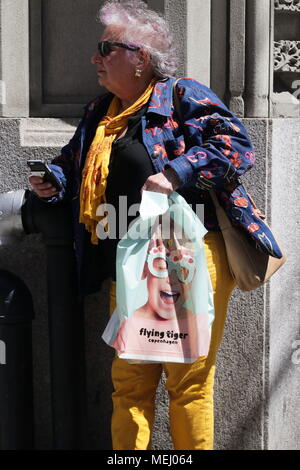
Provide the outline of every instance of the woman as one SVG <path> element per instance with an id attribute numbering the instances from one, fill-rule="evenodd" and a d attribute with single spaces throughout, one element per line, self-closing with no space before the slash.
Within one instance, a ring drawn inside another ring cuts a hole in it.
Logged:
<path id="1" fill-rule="evenodd" d="M 162 371 L 167 375 L 166 385 L 170 398 L 170 426 L 175 449 L 213 449 L 213 389 L 216 355 L 222 336 L 228 302 L 234 283 L 229 270 L 223 241 L 209 194 L 211 188 L 215 189 L 230 218 L 251 234 L 262 248 L 267 249 L 258 236 L 264 229 L 251 210 L 251 204 L 237 178 L 253 166 L 254 155 L 247 133 L 243 126 L 207 87 L 189 78 L 174 80 L 176 58 L 172 47 L 173 41 L 165 20 L 140 0 L 119 2 L 115 0 L 104 3 L 100 11 L 100 19 L 105 28 L 92 61 L 96 68 L 99 83 L 109 91 L 89 104 L 73 138 L 53 162 L 52 169 L 65 185 L 64 190 L 59 193 L 49 184 L 31 176 L 30 181 L 37 195 L 52 203 L 66 196 L 73 202 L 76 250 L 82 287 L 86 293 L 98 289 L 101 279 L 108 277 L 115 279 L 115 261 L 117 240 L 107 239 L 98 241 L 96 230 L 99 219 L 106 227 L 106 220 L 95 214 L 99 205 L 106 202 L 114 205 L 119 218 L 119 196 L 127 196 L 127 206 L 140 202 L 142 189 L 170 194 L 175 189 L 191 204 L 204 204 L 204 223 L 208 233 L 205 238 L 206 259 L 214 291 L 215 318 L 209 354 L 192 364 L 130 364 L 118 358 L 113 361 L 112 374 L 114 387 L 113 400 L 112 435 L 114 449 L 134 449 L 141 450 L 150 448 L 151 434 L 154 417 L 154 396 Z M 173 94 L 177 94 L 180 110 L 175 111 L 173 103 Z M 110 310 L 114 309 L 114 282 L 112 282 Z"/>

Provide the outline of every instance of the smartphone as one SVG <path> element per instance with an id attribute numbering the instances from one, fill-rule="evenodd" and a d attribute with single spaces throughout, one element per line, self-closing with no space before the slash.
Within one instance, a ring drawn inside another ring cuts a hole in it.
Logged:
<path id="1" fill-rule="evenodd" d="M 48 164 L 40 160 L 28 160 L 27 163 L 31 171 L 31 175 L 33 176 L 37 176 L 43 178 L 44 182 L 48 182 L 51 183 L 59 192 L 62 188 L 62 185 L 58 178 L 55 176 Z"/>

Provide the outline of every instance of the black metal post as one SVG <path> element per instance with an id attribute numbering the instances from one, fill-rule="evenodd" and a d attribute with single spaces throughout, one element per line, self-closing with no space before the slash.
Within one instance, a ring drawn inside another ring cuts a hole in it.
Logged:
<path id="1" fill-rule="evenodd" d="M 10 450 L 33 449 L 34 445 L 34 427 L 33 394 L 32 347 L 32 320 L 34 316 L 31 294 L 25 284 L 16 275 L 4 270 L 0 270 L 0 450 Z"/>
<path id="2" fill-rule="evenodd" d="M 79 295 L 72 229 L 70 205 L 61 203 L 53 205 L 46 204 L 31 193 L 28 193 L 26 202 L 22 209 L 22 216 L 25 233 L 42 233 L 46 247 L 47 257 L 47 276 L 49 327 L 51 384 L 52 395 L 53 449 L 82 449 L 86 447 L 86 434 L 87 430 L 86 417 L 86 393 L 85 370 L 84 337 L 84 320 L 83 307 Z"/>

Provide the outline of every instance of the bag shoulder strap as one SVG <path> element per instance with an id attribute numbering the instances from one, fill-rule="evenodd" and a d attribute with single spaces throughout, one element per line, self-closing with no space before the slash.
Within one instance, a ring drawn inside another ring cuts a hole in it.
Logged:
<path id="1" fill-rule="evenodd" d="M 176 79 L 173 84 L 173 103 L 175 111 L 179 120 L 179 123 L 182 127 L 184 133 L 184 128 L 182 116 L 178 94 L 177 95 L 176 88 L 177 84 L 180 79 Z"/>

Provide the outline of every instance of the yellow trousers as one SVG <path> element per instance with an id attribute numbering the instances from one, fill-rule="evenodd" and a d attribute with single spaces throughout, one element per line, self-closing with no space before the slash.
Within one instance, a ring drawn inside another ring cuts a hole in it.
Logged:
<path id="1" fill-rule="evenodd" d="M 222 337 L 229 297 L 235 284 L 229 270 L 222 234 L 218 232 L 209 232 L 204 239 L 207 264 L 211 278 L 214 294 L 215 319 L 212 328 L 212 338 L 208 356 L 202 357 L 191 364 L 163 363 L 151 364 L 131 364 L 124 360 L 115 357 L 112 367 L 112 378 L 115 391 L 112 396 L 113 402 L 112 431 L 113 450 L 146 450 L 151 448 L 151 435 L 154 418 L 155 394 L 163 369 L 166 375 L 166 387 L 168 391 L 170 400 L 169 413 L 171 434 L 175 450 L 209 450 L 213 449 L 214 423 L 214 415 L 213 392 L 216 356 Z M 115 309 L 115 283 L 112 282 L 110 293 L 110 313 Z"/>

